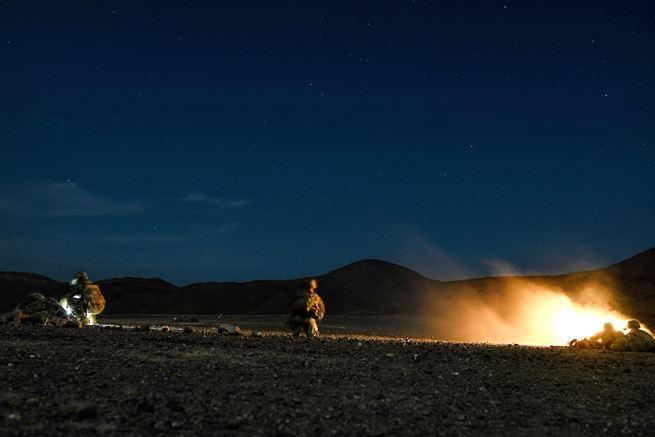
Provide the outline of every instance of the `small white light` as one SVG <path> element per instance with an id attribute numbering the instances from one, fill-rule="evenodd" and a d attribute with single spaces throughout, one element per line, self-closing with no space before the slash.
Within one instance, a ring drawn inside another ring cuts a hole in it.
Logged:
<path id="1" fill-rule="evenodd" d="M 60 304 L 65 311 L 67 315 L 71 315 L 72 314 L 72 310 L 69 305 L 66 299 L 64 299 L 60 301 Z"/>

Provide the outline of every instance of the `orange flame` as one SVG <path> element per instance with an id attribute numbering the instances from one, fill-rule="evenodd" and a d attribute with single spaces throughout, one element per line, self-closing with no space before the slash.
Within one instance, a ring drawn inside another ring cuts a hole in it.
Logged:
<path id="1" fill-rule="evenodd" d="M 573 338 L 580 339 L 591 336 L 602 330 L 604 323 L 609 322 L 613 324 L 614 328 L 620 330 L 624 328 L 629 318 L 613 310 L 602 308 L 587 307 L 575 304 L 568 296 L 553 293 L 543 297 L 540 305 L 526 315 L 532 319 L 532 325 L 536 328 L 529 344 L 542 345 L 554 345 L 565 344 Z"/>
<path id="2" fill-rule="evenodd" d="M 457 341 L 536 345 L 564 345 L 574 338 L 580 339 L 591 336 L 603 329 L 604 323 L 611 322 L 616 330 L 623 330 L 630 317 L 612 308 L 609 290 L 597 284 L 590 284 L 579 293 L 575 301 L 562 291 L 549 287 L 543 283 L 522 278 L 493 278 L 484 283 L 478 282 L 465 289 L 457 289 L 446 295 L 439 293 L 430 296 L 430 319 L 434 328 L 434 336 Z"/>

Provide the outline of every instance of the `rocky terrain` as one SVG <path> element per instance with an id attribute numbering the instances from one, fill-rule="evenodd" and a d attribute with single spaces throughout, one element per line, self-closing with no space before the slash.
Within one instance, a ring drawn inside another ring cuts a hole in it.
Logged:
<path id="1" fill-rule="evenodd" d="M 620 353 L 552 347 L 497 346 L 330 334 L 314 340 L 294 339 L 280 332 L 266 331 L 259 337 L 246 330 L 243 336 L 217 335 L 205 325 L 206 332 L 191 333 L 154 331 L 140 332 L 91 327 L 80 330 L 51 327 L 0 327 L 0 435 L 162 435 L 384 435 L 609 435 L 626 434 L 649 435 L 655 426 L 655 353 Z"/>

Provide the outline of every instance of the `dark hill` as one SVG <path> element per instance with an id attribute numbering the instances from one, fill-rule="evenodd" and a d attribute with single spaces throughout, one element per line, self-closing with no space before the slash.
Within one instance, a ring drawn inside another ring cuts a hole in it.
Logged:
<path id="1" fill-rule="evenodd" d="M 178 312 L 185 313 L 205 313 L 214 314 L 218 313 L 255 314 L 269 314 L 285 312 L 287 303 L 287 294 L 292 288 L 293 281 L 250 281 L 243 283 L 237 283 L 233 282 L 225 283 L 214 282 L 193 284 L 186 286 L 181 289 L 178 301 Z M 197 302 L 201 302 L 200 307 Z"/>
<path id="2" fill-rule="evenodd" d="M 297 284 L 296 280 L 198 283 L 180 287 L 157 278 L 119 278 L 98 281 L 107 300 L 106 313 L 216 314 L 269 314 L 286 312 L 287 295 Z M 406 268 L 381 260 L 363 260 L 345 266 L 318 277 L 319 289 L 331 313 L 418 314 L 425 296 L 458 293 L 465 289 L 473 289 L 482 293 L 495 293 L 505 289 L 519 277 L 495 277 L 456 281 L 434 281 Z M 526 279 L 563 290 L 574 298 L 590 283 L 605 285 L 615 291 L 615 302 L 618 307 L 653 324 L 655 320 L 655 249 L 650 249 L 631 258 L 603 269 L 559 275 L 523 277 Z M 0 272 L 0 311 L 8 311 L 30 292 L 41 291 L 47 294 L 57 294 L 67 285 L 46 277 L 30 273 Z"/>
<path id="3" fill-rule="evenodd" d="M 621 293 L 623 301 L 621 302 L 632 314 L 644 320 L 649 320 L 651 326 L 655 325 L 655 247 L 637 255 L 627 260 L 611 266 L 603 271 L 613 282 L 617 290 Z"/>
<path id="4" fill-rule="evenodd" d="M 47 277 L 40 275 L 31 273 L 11 272 L 0 272 L 0 311 L 6 311 L 10 310 L 27 295 L 34 292 L 41 292 L 48 295 L 53 294 L 66 285 L 65 283 L 53 280 Z"/>
<path id="5" fill-rule="evenodd" d="M 338 312 L 350 312 L 388 314 L 417 313 L 421 295 L 438 282 L 428 279 L 413 271 L 395 264 L 378 260 L 363 260 L 345 266 L 317 278 L 319 283 L 319 290 L 325 290 L 325 298 L 329 300 L 331 311 Z"/>
<path id="6" fill-rule="evenodd" d="M 124 278 L 117 278 L 100 281 L 98 283 L 106 300 L 106 312 L 111 313 L 159 313 L 163 309 L 173 305 L 179 290 L 177 286 L 161 279 L 157 278 L 140 278 L 126 277 Z"/>

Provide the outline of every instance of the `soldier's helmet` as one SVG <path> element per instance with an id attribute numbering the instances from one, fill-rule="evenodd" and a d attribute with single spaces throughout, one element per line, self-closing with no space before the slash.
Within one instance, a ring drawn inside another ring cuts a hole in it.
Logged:
<path id="1" fill-rule="evenodd" d="M 614 331 L 614 328 L 612 323 L 608 322 L 607 321 L 604 325 L 604 330 L 607 331 Z"/>
<path id="2" fill-rule="evenodd" d="M 315 291 L 317 288 L 317 282 L 314 278 L 306 280 L 305 284 L 304 284 L 307 290 L 311 291 Z"/>
<path id="3" fill-rule="evenodd" d="M 630 329 L 639 329 L 640 327 L 640 323 L 636 320 L 631 320 L 627 322 L 627 328 Z"/>
<path id="4" fill-rule="evenodd" d="M 82 284 L 89 283 L 90 281 L 88 275 L 87 276 L 86 272 L 78 272 L 75 277 L 75 283 L 78 284 Z"/>

